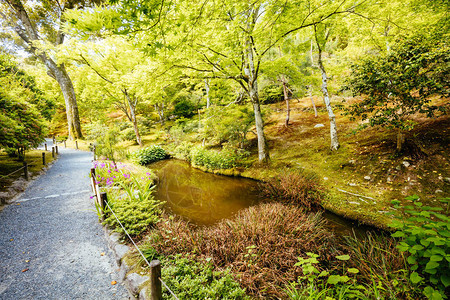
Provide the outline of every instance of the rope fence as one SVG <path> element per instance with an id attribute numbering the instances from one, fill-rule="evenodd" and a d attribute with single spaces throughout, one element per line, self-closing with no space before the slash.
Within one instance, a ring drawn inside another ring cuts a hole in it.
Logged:
<path id="1" fill-rule="evenodd" d="M 0 179 L 4 179 L 9 177 L 17 173 L 22 170 L 24 170 L 24 176 L 27 181 L 29 180 L 29 176 L 28 169 L 29 166 L 34 166 L 36 162 L 40 161 L 41 159 L 37 159 L 33 161 L 28 163 L 24 161 L 23 163 L 23 167 L 20 168 L 8 174 L 0 176 Z M 59 154 L 58 147 L 57 145 L 56 145 L 52 147 L 52 157 L 54 158 Z M 42 152 L 42 164 L 45 166 L 46 164 L 46 159 L 45 152 Z M 49 151 L 47 149 L 47 145 L 45 142 L 45 151 Z"/>
<path id="2" fill-rule="evenodd" d="M 133 245 L 150 269 L 150 288 L 151 292 L 150 297 L 151 300 L 162 300 L 162 290 L 161 283 L 176 300 L 180 300 L 175 294 L 161 278 L 161 266 L 159 260 L 153 260 L 149 262 L 130 235 L 110 206 L 108 202 L 106 192 L 100 192 L 99 186 L 96 182 L 95 168 L 91 168 L 91 185 L 92 189 L 95 194 L 96 203 L 100 208 L 103 215 L 101 220 L 104 220 L 104 214 L 106 206 L 115 218 L 126 235 Z"/>

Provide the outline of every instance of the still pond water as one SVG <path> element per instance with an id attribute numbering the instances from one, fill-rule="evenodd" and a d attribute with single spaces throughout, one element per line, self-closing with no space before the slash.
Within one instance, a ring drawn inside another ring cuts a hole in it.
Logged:
<path id="1" fill-rule="evenodd" d="M 155 171 L 159 179 L 154 193 L 156 198 L 166 202 L 166 206 L 175 214 L 183 217 L 198 225 L 210 225 L 215 223 L 222 219 L 231 217 L 240 210 L 256 204 L 263 200 L 258 193 L 258 182 L 250 179 L 235 177 L 231 177 L 207 173 L 192 167 L 186 162 L 173 159 L 156 162 L 148 166 L 148 167 Z M 340 234 L 350 234 L 354 230 L 358 233 L 366 230 L 357 226 L 349 221 L 331 213 L 327 212 L 323 214 L 328 221 L 330 229 Z"/>

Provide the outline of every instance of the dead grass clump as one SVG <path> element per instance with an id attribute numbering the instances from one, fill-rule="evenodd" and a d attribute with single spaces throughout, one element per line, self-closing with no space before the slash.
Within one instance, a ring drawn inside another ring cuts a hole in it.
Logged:
<path id="1" fill-rule="evenodd" d="M 266 182 L 260 184 L 260 190 L 263 196 L 280 201 L 284 203 L 297 205 L 306 208 L 307 210 L 316 209 L 320 207 L 321 200 L 324 195 L 323 189 L 319 184 L 316 177 L 313 175 L 309 175 L 299 170 L 290 170 L 285 172 L 284 172 L 276 177 L 270 179 Z"/>
<path id="2" fill-rule="evenodd" d="M 210 258 L 215 266 L 219 268 L 230 268 L 232 272 L 240 283 L 252 296 L 282 298 L 282 289 L 286 283 L 296 281 L 301 272 L 300 267 L 294 266 L 299 256 L 307 257 L 306 252 L 315 252 L 325 262 L 333 260 L 338 251 L 334 249 L 335 239 L 333 234 L 324 229 L 324 220 L 320 214 L 305 214 L 303 209 L 278 203 L 267 203 L 245 209 L 240 212 L 231 220 L 225 220 L 213 226 L 196 228 L 190 227 L 188 223 L 180 219 L 170 218 L 160 222 L 150 242 L 160 254 L 169 255 L 180 253 L 200 259 Z"/>

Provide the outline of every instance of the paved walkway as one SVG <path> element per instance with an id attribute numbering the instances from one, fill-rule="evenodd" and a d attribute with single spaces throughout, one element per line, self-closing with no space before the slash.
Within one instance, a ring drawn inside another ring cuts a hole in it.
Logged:
<path id="1" fill-rule="evenodd" d="M 89 171 L 91 167 L 92 153 L 60 148 L 60 157 L 47 172 L 31 183 L 24 193 L 16 199 L 16 202 L 5 207 L 0 213 L 0 299 L 94 299 L 98 300 L 117 299 L 129 299 L 129 294 L 121 284 L 112 285 L 112 281 L 118 281 L 117 267 L 112 253 L 109 249 L 95 211 L 89 183 Z"/>

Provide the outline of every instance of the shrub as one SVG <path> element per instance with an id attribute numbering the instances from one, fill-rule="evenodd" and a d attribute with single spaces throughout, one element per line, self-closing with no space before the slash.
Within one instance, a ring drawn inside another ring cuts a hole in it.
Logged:
<path id="1" fill-rule="evenodd" d="M 136 151 L 132 154 L 132 158 L 138 163 L 141 165 L 145 165 L 154 162 L 165 159 L 168 156 L 166 152 L 161 146 L 157 145 L 152 145 L 154 146 L 147 147 Z"/>
<path id="2" fill-rule="evenodd" d="M 276 103 L 284 100 L 284 97 L 283 88 L 281 85 L 277 85 L 273 84 L 275 85 L 268 85 L 263 88 L 260 94 L 260 99 L 262 104 L 267 104 Z"/>
<path id="3" fill-rule="evenodd" d="M 239 212 L 232 220 L 224 220 L 214 226 L 196 228 L 190 227 L 189 223 L 177 218 L 166 218 L 157 224 L 157 228 L 150 237 L 149 241 L 160 254 L 169 255 L 180 253 L 187 254 L 195 254 L 194 259 L 210 259 L 214 266 L 218 268 L 230 268 L 233 274 L 240 274 L 239 281 L 252 295 L 259 296 L 281 297 L 282 293 L 277 287 L 282 286 L 286 281 L 295 281 L 300 274 L 300 268 L 294 266 L 299 256 L 305 257 L 307 252 L 313 251 L 321 255 L 324 261 L 334 258 L 334 254 L 339 253 L 334 247 L 335 240 L 333 234 L 324 228 L 324 221 L 319 214 L 305 214 L 301 208 L 275 203 L 268 203 L 248 208 Z"/>
<path id="4" fill-rule="evenodd" d="M 120 184 L 125 191 L 125 195 L 120 193 L 108 193 L 109 198 L 108 203 L 117 217 L 130 235 L 133 236 L 138 236 L 145 232 L 149 227 L 155 224 L 159 221 L 161 212 L 161 205 L 164 203 L 155 199 L 152 194 L 152 185 L 151 180 L 144 184 L 140 184 L 136 179 L 130 184 Z M 112 213 L 104 221 L 108 224 L 113 227 L 116 232 L 123 233 L 123 230 Z"/>
<path id="5" fill-rule="evenodd" d="M 282 202 L 292 204 L 299 205 L 308 209 L 317 208 L 319 207 L 324 194 L 323 188 L 319 185 L 315 176 L 307 174 L 300 170 L 287 170 L 277 177 L 269 179 L 267 182 L 260 184 L 260 189 L 263 195 Z"/>
<path id="6" fill-rule="evenodd" d="M 219 169 L 229 169 L 238 166 L 238 161 L 241 156 L 235 151 L 231 149 L 225 148 L 221 151 L 209 150 L 202 147 L 198 147 L 193 149 L 190 153 L 191 163 L 197 166 L 203 166 L 210 170 Z"/>
<path id="7" fill-rule="evenodd" d="M 443 209 L 436 207 L 425 206 L 419 201 L 419 197 L 415 195 L 405 198 L 408 200 L 413 201 L 413 205 L 402 207 L 397 200 L 392 201 L 395 208 L 404 210 L 405 216 L 402 216 L 401 220 L 394 221 L 392 226 L 398 230 L 391 236 L 401 238 L 398 248 L 400 251 L 407 254 L 407 261 L 411 266 L 410 282 L 414 284 L 422 286 L 424 295 L 430 299 L 442 299 L 450 285 L 450 278 L 449 274 L 450 266 L 450 223 L 448 215 L 440 213 Z M 450 198 L 446 198 L 441 201 L 448 203 Z"/>

